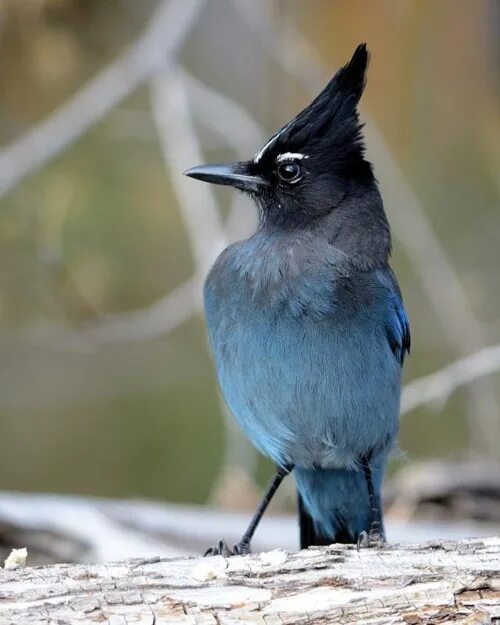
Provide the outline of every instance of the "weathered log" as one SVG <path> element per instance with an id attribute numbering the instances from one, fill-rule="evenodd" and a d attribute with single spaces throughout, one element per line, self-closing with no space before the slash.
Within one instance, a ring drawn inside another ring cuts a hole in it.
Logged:
<path id="1" fill-rule="evenodd" d="M 365 625 L 459 623 L 463 625 L 500 623 L 500 537 L 471 540 L 427 543 L 418 545 L 390 546 L 381 550 L 363 549 L 358 552 L 354 546 L 333 545 L 294 553 L 270 552 L 242 557 L 187 558 L 130 560 L 106 565 L 55 565 L 0 571 L 0 625 L 80 625 L 84 623 L 163 625 L 172 623 L 213 624 L 256 623 L 285 625 L 289 623 L 336 623 Z"/>

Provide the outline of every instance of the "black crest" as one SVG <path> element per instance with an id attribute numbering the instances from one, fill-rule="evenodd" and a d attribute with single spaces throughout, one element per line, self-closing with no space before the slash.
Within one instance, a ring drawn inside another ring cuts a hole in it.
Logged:
<path id="1" fill-rule="evenodd" d="M 369 60 L 369 54 L 365 42 L 357 47 L 350 61 L 338 71 L 318 96 L 291 121 L 278 131 L 255 157 L 255 163 L 268 161 L 283 151 L 299 151 L 303 149 L 323 151 L 335 148 L 335 155 L 340 156 L 343 148 L 353 156 L 352 151 L 362 157 L 364 149 L 360 123 L 358 118 L 357 107 L 366 83 L 366 71 Z"/>

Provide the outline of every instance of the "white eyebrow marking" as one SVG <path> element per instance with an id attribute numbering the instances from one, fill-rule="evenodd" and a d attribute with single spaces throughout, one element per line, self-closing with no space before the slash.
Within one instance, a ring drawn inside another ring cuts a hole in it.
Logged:
<path id="1" fill-rule="evenodd" d="M 258 151 L 254 157 L 254 163 L 258 163 L 267 149 L 275 142 L 284 131 L 286 128 L 286 126 L 279 131 L 279 132 L 272 136 L 266 144 Z"/>
<path id="2" fill-rule="evenodd" d="M 299 160 L 308 158 L 308 156 L 301 153 L 295 153 L 287 152 L 277 156 L 276 160 L 277 162 L 281 162 L 289 160 Z"/>
<path id="3" fill-rule="evenodd" d="M 281 135 L 287 130 L 290 123 L 288 123 L 280 130 L 274 135 L 270 138 L 266 145 L 262 146 L 255 156 L 253 158 L 253 163 L 258 163 L 263 156 L 267 148 L 271 147 L 274 142 L 278 140 Z"/>

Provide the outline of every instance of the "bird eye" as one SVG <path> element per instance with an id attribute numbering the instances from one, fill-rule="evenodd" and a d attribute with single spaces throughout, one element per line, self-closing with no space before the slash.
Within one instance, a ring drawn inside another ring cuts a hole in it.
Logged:
<path id="1" fill-rule="evenodd" d="M 284 162 L 279 165 L 277 171 L 279 178 L 283 181 L 288 183 L 292 183 L 298 181 L 301 175 L 301 168 L 298 163 L 289 161 L 290 162 Z"/>

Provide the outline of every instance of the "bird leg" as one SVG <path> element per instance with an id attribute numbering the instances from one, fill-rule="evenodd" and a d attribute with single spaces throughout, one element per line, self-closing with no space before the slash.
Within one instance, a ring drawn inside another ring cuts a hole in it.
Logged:
<path id="1" fill-rule="evenodd" d="M 250 543 L 257 527 L 271 500 L 285 477 L 292 471 L 294 465 L 288 465 L 284 467 L 278 467 L 276 474 L 270 482 L 258 507 L 248 527 L 239 542 L 230 549 L 224 540 L 219 540 L 215 547 L 210 548 L 205 552 L 204 556 L 219 555 L 227 556 L 236 555 L 244 555 L 250 553 Z"/>
<path id="2" fill-rule="evenodd" d="M 379 497 L 375 492 L 373 484 L 373 475 L 368 456 L 362 459 L 363 469 L 368 491 L 371 519 L 369 532 L 364 531 L 359 535 L 357 543 L 358 550 L 362 547 L 382 547 L 386 544 L 382 522 L 382 505 Z"/>

